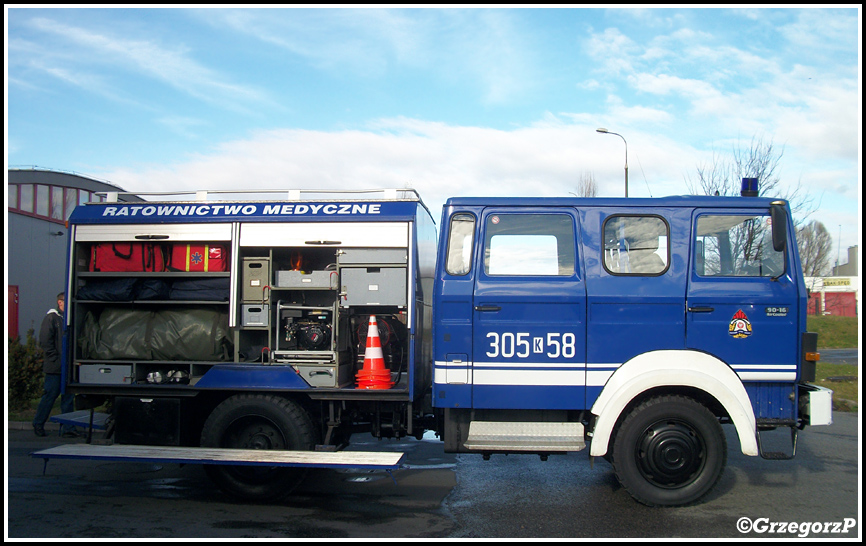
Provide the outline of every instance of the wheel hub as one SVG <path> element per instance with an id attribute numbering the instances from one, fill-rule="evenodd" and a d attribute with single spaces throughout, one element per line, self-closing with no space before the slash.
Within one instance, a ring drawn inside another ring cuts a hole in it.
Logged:
<path id="1" fill-rule="evenodd" d="M 249 422 L 237 427 L 236 431 L 231 434 L 228 447 L 236 447 L 244 449 L 269 450 L 274 450 L 285 449 L 285 442 L 282 435 L 276 427 L 266 422 Z"/>
<path id="2" fill-rule="evenodd" d="M 636 455 L 639 470 L 647 480 L 661 487 L 670 488 L 681 487 L 688 484 L 697 476 L 705 461 L 703 445 L 699 437 L 688 424 L 677 421 L 660 421 L 647 428 L 641 437 Z"/>

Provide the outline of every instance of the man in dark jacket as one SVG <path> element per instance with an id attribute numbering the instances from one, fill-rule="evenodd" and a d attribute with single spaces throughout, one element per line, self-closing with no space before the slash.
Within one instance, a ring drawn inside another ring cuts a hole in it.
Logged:
<path id="1" fill-rule="evenodd" d="M 57 397 L 61 396 L 61 413 L 69 413 L 74 411 L 74 396 L 68 393 L 61 395 L 61 365 L 63 326 L 63 315 L 65 303 L 65 294 L 61 292 L 57 297 L 57 309 L 49 310 L 42 323 L 39 338 L 39 343 L 43 351 L 43 371 L 45 375 L 44 394 L 41 399 L 33 423 L 34 432 L 38 436 L 47 436 L 43 426 L 48 419 Z M 61 431 L 64 437 L 78 437 L 75 427 L 70 425 L 64 425 Z"/>

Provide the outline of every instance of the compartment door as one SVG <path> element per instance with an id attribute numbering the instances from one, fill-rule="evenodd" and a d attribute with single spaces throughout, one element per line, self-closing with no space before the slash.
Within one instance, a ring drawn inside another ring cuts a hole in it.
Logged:
<path id="1" fill-rule="evenodd" d="M 279 223 L 275 222 L 259 223 L 241 223 L 240 246 L 275 247 L 328 246 L 346 248 L 407 248 L 409 244 L 409 222 L 293 222 Z"/>

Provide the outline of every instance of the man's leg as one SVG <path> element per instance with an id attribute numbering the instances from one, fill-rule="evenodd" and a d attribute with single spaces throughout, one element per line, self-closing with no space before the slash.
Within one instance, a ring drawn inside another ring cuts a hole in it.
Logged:
<path id="1" fill-rule="evenodd" d="M 33 423 L 34 431 L 38 436 L 45 436 L 44 425 L 47 421 L 50 415 L 51 410 L 57 398 L 60 394 L 60 374 L 45 374 L 44 393 L 39 403 Z"/>

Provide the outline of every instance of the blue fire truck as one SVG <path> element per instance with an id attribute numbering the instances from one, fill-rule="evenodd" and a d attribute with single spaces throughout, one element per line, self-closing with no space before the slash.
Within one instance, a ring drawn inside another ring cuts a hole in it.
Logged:
<path id="1" fill-rule="evenodd" d="M 744 455 L 786 459 L 795 455 L 797 430 L 831 422 L 831 392 L 813 385 L 818 337 L 806 331 L 806 296 L 788 203 L 759 197 L 577 198 L 452 198 L 443 206 L 438 241 L 434 219 L 414 190 L 387 190 L 347 195 L 291 190 L 277 199 L 216 200 L 203 192 L 184 202 L 138 193 L 151 201 L 123 202 L 114 194 L 77 208 L 70 219 L 65 385 L 86 408 L 109 402 L 105 438 L 35 453 L 38 457 L 200 462 L 223 490 L 246 499 L 274 499 L 290 493 L 308 467 L 399 468 L 399 456 L 351 451 L 353 433 L 393 439 L 435 431 L 449 453 L 553 455 L 585 449 L 610 461 L 621 484 L 636 500 L 649 505 L 679 505 L 697 502 L 718 482 L 727 459 L 723 424 L 734 425 Z M 791 448 L 773 452 L 761 446 L 762 431 L 790 428 Z"/>

